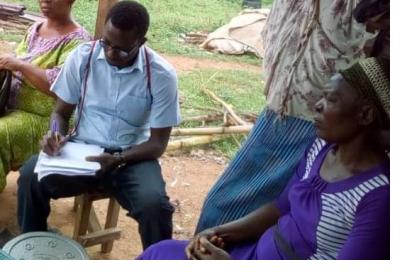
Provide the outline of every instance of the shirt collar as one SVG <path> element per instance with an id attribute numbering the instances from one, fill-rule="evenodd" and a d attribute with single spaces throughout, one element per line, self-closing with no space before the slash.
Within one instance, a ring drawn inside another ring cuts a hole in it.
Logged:
<path id="1" fill-rule="evenodd" d="M 145 53 L 145 49 L 142 45 L 139 49 L 138 57 L 137 57 L 132 65 L 121 69 L 119 69 L 116 67 L 109 65 L 114 68 L 115 68 L 117 72 L 122 73 L 129 73 L 137 69 L 138 70 L 144 73 L 144 69 L 145 61 L 143 58 Z M 106 61 L 104 50 L 100 44 L 99 40 L 98 42 L 99 48 L 99 53 L 97 57 L 97 60 L 104 60 Z"/>

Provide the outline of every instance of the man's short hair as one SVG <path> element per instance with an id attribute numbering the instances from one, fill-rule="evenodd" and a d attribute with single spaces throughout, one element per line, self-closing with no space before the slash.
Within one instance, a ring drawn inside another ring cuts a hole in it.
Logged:
<path id="1" fill-rule="evenodd" d="M 148 30 L 149 24 L 149 15 L 145 7 L 141 4 L 137 2 L 133 1 L 120 1 L 112 7 L 108 13 L 105 22 L 107 23 L 110 19 L 113 26 L 121 30 L 125 30 L 127 31 L 131 30 L 135 30 L 137 38 L 144 38 Z"/>

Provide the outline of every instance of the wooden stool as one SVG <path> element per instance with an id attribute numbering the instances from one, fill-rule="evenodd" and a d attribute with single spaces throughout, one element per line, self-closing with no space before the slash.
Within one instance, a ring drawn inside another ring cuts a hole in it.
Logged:
<path id="1" fill-rule="evenodd" d="M 108 253 L 112 251 L 114 240 L 120 239 L 121 230 L 116 227 L 117 225 L 120 207 L 119 203 L 112 197 L 105 193 L 88 193 L 75 197 L 74 210 L 76 213 L 75 223 L 73 235 L 73 239 L 80 243 L 82 246 L 87 247 L 99 244 L 101 244 L 101 253 Z M 92 203 L 97 200 L 101 200 L 102 199 L 109 199 L 109 203 L 107 213 L 104 230 L 99 222 Z"/>

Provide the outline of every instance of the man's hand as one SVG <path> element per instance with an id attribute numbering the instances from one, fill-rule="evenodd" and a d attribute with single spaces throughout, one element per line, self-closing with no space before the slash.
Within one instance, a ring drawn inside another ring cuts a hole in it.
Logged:
<path id="1" fill-rule="evenodd" d="M 60 149 L 64 146 L 68 139 L 68 137 L 64 137 L 58 132 L 53 133 L 50 129 L 48 132 L 43 138 L 40 142 L 40 145 L 43 152 L 50 156 L 55 156 L 59 154 Z"/>
<path id="2" fill-rule="evenodd" d="M 3 69 L 13 71 L 20 71 L 21 68 L 24 62 L 19 59 L 15 57 L 10 55 L 5 55 L 7 56 L 1 56 L 0 59 L 0 69 Z"/>
<path id="3" fill-rule="evenodd" d="M 114 169 L 118 167 L 118 159 L 113 155 L 108 153 L 104 153 L 98 156 L 90 156 L 86 157 L 86 160 L 92 162 L 96 162 L 100 163 L 101 167 L 97 174 L 98 175 L 105 173 Z"/>
<path id="4" fill-rule="evenodd" d="M 200 251 L 204 254 L 206 252 L 206 248 L 203 247 L 199 241 L 200 238 L 204 238 L 216 246 L 223 249 L 225 246 L 225 244 L 222 238 L 217 235 L 215 228 L 210 228 L 199 233 L 193 238 L 186 248 L 185 251 L 186 254 L 188 259 L 196 259 L 195 256 L 195 252 Z"/>
<path id="5" fill-rule="evenodd" d="M 200 248 L 204 248 L 204 250 L 198 250 L 200 251 L 195 250 L 193 255 L 194 259 L 201 260 L 230 260 L 232 259 L 228 252 L 220 248 L 219 248 L 210 242 L 211 241 L 204 237 L 199 238 Z"/>

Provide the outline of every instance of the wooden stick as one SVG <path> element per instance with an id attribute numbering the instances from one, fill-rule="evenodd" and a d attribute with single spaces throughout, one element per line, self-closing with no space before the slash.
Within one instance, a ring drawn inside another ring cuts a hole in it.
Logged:
<path id="1" fill-rule="evenodd" d="M 223 110 L 216 108 L 209 107 L 203 106 L 193 106 L 181 105 L 181 107 L 188 109 L 194 109 L 202 111 L 211 111 L 219 113 L 223 113 Z"/>
<path id="2" fill-rule="evenodd" d="M 237 138 L 236 135 L 232 134 L 232 136 L 238 147 L 241 147 L 241 143 L 240 142 Z"/>
<path id="3" fill-rule="evenodd" d="M 5 21 L 1 19 L 0 20 L 1 26 L 10 26 L 12 28 L 24 30 L 27 30 L 27 25 L 21 24 L 17 22 L 13 21 Z"/>
<path id="4" fill-rule="evenodd" d="M 191 147 L 199 145 L 208 144 L 222 139 L 229 136 L 230 135 L 216 135 L 218 136 L 212 135 L 209 135 L 205 136 L 200 136 L 192 137 L 184 139 L 171 141 L 168 144 L 166 151 L 172 151 L 188 147 Z"/>
<path id="5" fill-rule="evenodd" d="M 255 123 L 258 117 L 259 116 L 255 113 L 241 113 L 240 115 L 249 121 L 253 123 Z"/>
<path id="6" fill-rule="evenodd" d="M 189 117 L 183 118 L 182 122 L 188 122 L 199 121 L 204 122 L 202 121 L 208 122 L 213 121 L 217 121 L 222 119 L 222 114 L 217 114 L 213 115 L 202 115 Z"/>
<path id="7" fill-rule="evenodd" d="M 26 8 L 24 5 L 2 4 L 4 3 L 0 4 L 0 14 L 13 15 L 22 15 L 23 13 Z"/>
<path id="8" fill-rule="evenodd" d="M 248 123 L 243 120 L 236 114 L 232 108 L 232 106 L 228 104 L 218 97 L 217 98 L 216 94 L 209 90 L 204 87 L 201 89 L 213 99 L 221 104 L 229 113 L 238 125 L 248 125 Z"/>
<path id="9" fill-rule="evenodd" d="M 243 126 L 239 126 L 221 127 L 216 127 L 194 128 L 174 128 L 171 133 L 171 136 L 177 136 L 198 135 L 202 135 L 229 134 L 236 134 L 249 133 L 253 126 L 251 125 L 247 125 Z"/>

